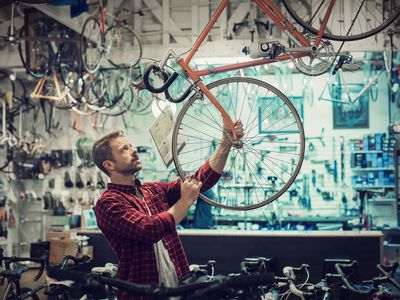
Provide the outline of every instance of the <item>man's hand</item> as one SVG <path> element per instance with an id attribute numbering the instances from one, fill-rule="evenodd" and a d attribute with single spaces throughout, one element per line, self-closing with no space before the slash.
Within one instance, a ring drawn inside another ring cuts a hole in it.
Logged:
<path id="1" fill-rule="evenodd" d="M 197 199 L 199 195 L 200 190 L 202 186 L 202 182 L 195 179 L 190 178 L 186 178 L 181 184 L 181 197 L 168 211 L 173 217 L 175 221 L 175 224 L 179 224 L 185 216 L 190 207 Z"/>
<path id="2" fill-rule="evenodd" d="M 224 143 L 228 143 L 231 145 L 233 140 L 233 136 L 232 132 L 224 118 L 223 121 L 223 130 L 224 128 L 223 135 L 223 141 Z M 234 122 L 234 130 L 238 139 L 242 138 L 244 136 L 244 132 L 243 125 L 241 121 L 242 120 L 236 120 L 238 121 Z"/>
<path id="3" fill-rule="evenodd" d="M 202 186 L 202 182 L 192 178 L 186 178 L 181 184 L 181 199 L 187 203 L 189 207 L 197 200 L 200 190 Z"/>

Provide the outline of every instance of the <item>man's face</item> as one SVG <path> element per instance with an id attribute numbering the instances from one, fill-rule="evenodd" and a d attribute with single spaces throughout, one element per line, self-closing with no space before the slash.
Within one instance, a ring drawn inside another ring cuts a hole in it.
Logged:
<path id="1" fill-rule="evenodd" d="M 111 143 L 112 152 L 114 159 L 113 163 L 114 171 L 119 173 L 128 175 L 132 175 L 136 173 L 142 169 L 142 164 L 139 160 L 139 156 L 137 155 L 137 151 L 136 147 L 132 147 L 132 146 L 126 137 L 119 137 L 112 140 Z"/>

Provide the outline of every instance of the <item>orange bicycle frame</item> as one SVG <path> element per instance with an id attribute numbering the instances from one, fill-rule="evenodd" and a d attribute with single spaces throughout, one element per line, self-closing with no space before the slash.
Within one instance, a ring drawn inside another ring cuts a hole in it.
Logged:
<path id="1" fill-rule="evenodd" d="M 178 63 L 187 74 L 194 82 L 198 81 L 201 76 L 218 73 L 255 66 L 266 64 L 278 61 L 283 61 L 295 58 L 300 58 L 309 55 L 307 52 L 297 52 L 290 55 L 280 55 L 273 59 L 265 58 L 257 59 L 253 61 L 239 63 L 218 67 L 211 69 L 193 70 L 189 65 L 195 54 L 208 35 L 210 31 L 229 2 L 229 0 L 222 0 L 212 17 L 203 30 L 191 49 L 186 58 L 178 60 Z M 310 41 L 303 36 L 289 21 L 272 2 L 271 0 L 255 0 L 256 3 L 265 14 L 269 16 L 278 27 L 284 32 L 289 34 L 293 37 L 304 47 L 317 47 L 320 43 L 334 5 L 336 0 L 331 0 L 317 36 L 314 45 L 311 45 Z M 233 122 L 228 114 L 218 101 L 207 88 L 203 82 L 199 82 L 198 87 L 210 100 L 213 104 L 220 112 L 224 120 L 226 120 L 235 141 L 237 138 L 234 129 Z"/>

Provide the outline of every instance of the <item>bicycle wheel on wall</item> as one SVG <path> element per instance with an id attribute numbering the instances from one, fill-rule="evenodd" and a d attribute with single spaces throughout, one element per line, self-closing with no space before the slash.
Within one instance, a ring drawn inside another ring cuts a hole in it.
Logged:
<path id="1" fill-rule="evenodd" d="M 19 36 L 18 50 L 21 61 L 27 72 L 29 74 L 37 78 L 40 78 L 45 75 L 49 73 L 50 69 L 50 62 L 52 55 L 51 46 L 49 42 L 43 41 L 40 40 L 40 37 L 46 37 L 40 28 L 38 24 L 35 23 L 31 25 L 32 30 L 34 30 L 37 37 L 30 37 L 28 34 L 26 28 L 29 26 L 25 24 L 20 31 Z"/>
<path id="2" fill-rule="evenodd" d="M 89 73 L 95 73 L 100 66 L 101 60 L 103 53 L 102 47 L 104 39 L 101 34 L 99 21 L 94 17 L 89 17 L 85 22 L 82 28 L 80 40 L 81 41 L 82 61 L 85 68 Z"/>
<path id="3" fill-rule="evenodd" d="M 322 37 L 329 39 L 339 41 L 352 41 L 367 38 L 383 30 L 395 20 L 400 14 L 400 0 L 392 0 L 380 2 L 376 1 L 368 1 L 356 0 L 352 1 L 344 0 L 336 0 L 332 13 L 328 21 L 326 30 Z M 291 16 L 304 28 L 314 34 L 317 34 L 321 23 L 325 15 L 330 1 L 325 1 L 305 0 L 301 1 L 295 0 L 281 0 Z"/>
<path id="4" fill-rule="evenodd" d="M 207 87 L 227 111 L 233 120 L 242 120 L 244 128 L 243 146 L 238 148 L 232 147 L 222 176 L 217 185 L 219 195 L 217 199 L 210 199 L 201 194 L 201 198 L 212 205 L 235 210 L 247 210 L 257 208 L 272 202 L 282 195 L 295 179 L 300 169 L 304 155 L 304 132 L 301 120 L 294 106 L 282 92 L 267 83 L 256 79 L 233 77 L 210 83 Z M 222 118 L 219 112 L 204 95 L 201 99 L 195 95 L 188 100 L 178 115 L 172 137 L 172 152 L 176 168 L 181 178 L 193 174 L 211 156 L 218 144 L 222 135 Z M 201 109 L 202 114 L 195 113 Z"/>
<path id="5" fill-rule="evenodd" d="M 110 55 L 108 60 L 113 66 L 118 67 L 129 66 L 133 67 L 137 64 L 142 56 L 142 44 L 138 35 L 127 25 L 123 25 L 121 26 L 113 26 L 107 29 L 106 34 L 106 39 L 111 45 Z"/>

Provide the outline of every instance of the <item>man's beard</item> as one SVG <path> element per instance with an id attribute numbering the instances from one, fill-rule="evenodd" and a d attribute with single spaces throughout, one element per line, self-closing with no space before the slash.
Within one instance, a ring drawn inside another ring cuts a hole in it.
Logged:
<path id="1" fill-rule="evenodd" d="M 127 166 L 125 167 L 123 167 L 117 170 L 120 173 L 126 175 L 133 175 L 139 172 L 142 168 L 143 167 Z"/>

